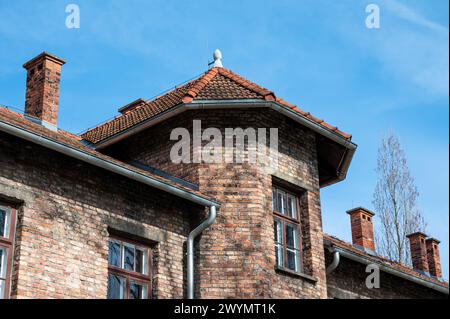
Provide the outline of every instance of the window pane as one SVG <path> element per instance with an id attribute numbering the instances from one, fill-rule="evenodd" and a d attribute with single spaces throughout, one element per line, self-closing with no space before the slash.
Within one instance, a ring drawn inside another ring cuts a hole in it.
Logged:
<path id="1" fill-rule="evenodd" d="M 293 196 L 288 195 L 288 216 L 295 219 L 297 218 L 296 205 L 296 198 Z"/>
<path id="2" fill-rule="evenodd" d="M 276 219 L 274 219 L 274 239 L 275 243 L 282 243 L 282 225 L 280 220 Z"/>
<path id="3" fill-rule="evenodd" d="M 5 290 L 5 284 L 6 286 L 5 280 L 1 279 L 0 280 L 0 299 L 4 299 L 6 297 L 4 296 Z"/>
<path id="4" fill-rule="evenodd" d="M 148 274 L 148 267 L 147 263 L 148 259 L 148 255 L 147 250 L 143 250 L 138 248 L 136 248 L 136 272 L 138 272 L 142 274 Z"/>
<path id="5" fill-rule="evenodd" d="M 135 250 L 134 246 L 129 245 L 125 244 L 124 247 L 124 269 L 128 270 L 133 271 L 136 269 L 134 267 L 135 263 Z"/>
<path id="6" fill-rule="evenodd" d="M 4 248 L 0 248 L 0 279 L 5 279 L 6 277 L 6 249 Z"/>
<path id="7" fill-rule="evenodd" d="M 117 267 L 121 267 L 121 247 L 120 243 L 114 241 L 110 241 L 109 244 L 109 254 L 108 259 L 109 265 L 115 266 Z"/>
<path id="8" fill-rule="evenodd" d="M 133 282 L 131 282 L 130 287 L 130 293 L 129 298 L 132 299 L 146 299 L 147 297 L 147 285 L 140 284 Z"/>
<path id="9" fill-rule="evenodd" d="M 0 209 L 0 237 L 9 237 L 9 211 L 2 209 Z"/>
<path id="10" fill-rule="evenodd" d="M 275 253 L 276 261 L 276 265 L 280 267 L 283 267 L 283 246 L 278 244 L 276 244 L 275 247 Z"/>
<path id="11" fill-rule="evenodd" d="M 3 278 L 3 253 L 4 255 L 3 249 L 0 248 L 0 278 Z"/>
<path id="12" fill-rule="evenodd" d="M 278 219 L 274 219 L 274 233 L 275 249 L 276 265 L 282 267 L 283 265 L 283 248 L 282 243 L 283 239 L 282 230 L 282 224 L 280 220 Z"/>
<path id="13" fill-rule="evenodd" d="M 278 212 L 284 215 L 286 214 L 286 194 L 284 192 L 280 191 L 278 191 Z"/>
<path id="14" fill-rule="evenodd" d="M 294 248 L 298 248 L 298 235 L 297 228 L 296 226 L 292 224 L 286 223 L 286 246 L 289 247 Z"/>
<path id="15" fill-rule="evenodd" d="M 287 249 L 286 251 L 287 255 L 287 265 L 286 265 L 289 269 L 294 271 L 298 271 L 297 264 L 298 266 L 298 252 L 296 251 Z"/>
<path id="16" fill-rule="evenodd" d="M 273 211 L 276 211 L 277 209 L 277 201 L 276 203 L 277 199 L 276 190 L 277 189 L 273 188 Z"/>
<path id="17" fill-rule="evenodd" d="M 113 274 L 109 274 L 108 279 L 108 287 L 107 298 L 110 299 L 123 299 L 124 297 L 124 293 L 125 279 L 119 276 Z"/>

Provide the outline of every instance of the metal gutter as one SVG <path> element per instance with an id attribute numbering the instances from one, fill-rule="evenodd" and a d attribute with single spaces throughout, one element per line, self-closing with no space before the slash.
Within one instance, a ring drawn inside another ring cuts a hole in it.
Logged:
<path id="1" fill-rule="evenodd" d="M 30 131 L 5 122 L 0 120 L 0 130 L 20 138 L 27 140 L 55 151 L 90 164 L 104 169 L 150 186 L 164 191 L 179 197 L 203 206 L 211 206 L 220 207 L 220 204 L 217 202 L 192 193 L 159 180 L 131 170 L 120 165 L 80 150 Z"/>
<path id="2" fill-rule="evenodd" d="M 194 242 L 195 238 L 207 228 L 213 224 L 216 218 L 216 207 L 211 205 L 208 217 L 199 225 L 195 229 L 191 231 L 188 237 L 187 244 L 187 299 L 194 299 Z"/>
<path id="3" fill-rule="evenodd" d="M 357 145 L 332 131 L 318 124 L 311 120 L 304 117 L 285 106 L 274 101 L 269 101 L 254 99 L 249 99 L 247 100 L 197 100 L 190 103 L 182 103 L 134 126 L 127 130 L 121 132 L 95 144 L 95 148 L 100 149 L 110 145 L 128 136 L 136 133 L 187 110 L 206 109 L 220 109 L 225 107 L 228 108 L 238 109 L 247 107 L 258 108 L 270 108 L 283 114 L 295 120 L 301 124 L 345 147 L 351 150 L 355 150 Z"/>
<path id="4" fill-rule="evenodd" d="M 341 256 L 349 259 L 366 265 L 373 264 L 377 264 L 381 270 L 394 276 L 396 276 L 415 283 L 437 291 L 444 294 L 449 295 L 449 288 L 436 284 L 415 276 L 393 268 L 382 264 L 368 258 L 363 257 L 336 246 L 330 247 L 330 251 L 334 252 L 338 252 Z"/>

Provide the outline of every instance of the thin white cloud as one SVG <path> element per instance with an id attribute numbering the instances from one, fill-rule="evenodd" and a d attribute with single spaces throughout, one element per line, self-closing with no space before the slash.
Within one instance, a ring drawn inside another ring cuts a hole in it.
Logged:
<path id="1" fill-rule="evenodd" d="M 449 96 L 449 54 L 448 45 L 449 39 L 448 28 L 428 19 L 421 14 L 410 7 L 396 0 L 385 0 L 385 7 L 396 17 L 425 29 L 423 30 L 412 28 L 400 21 L 394 28 L 390 28 L 389 33 L 381 44 L 381 50 L 379 52 L 388 67 L 402 77 L 406 77 L 415 84 L 425 89 L 430 94 L 437 96 Z"/>
<path id="2" fill-rule="evenodd" d="M 404 4 L 396 0 L 387 0 L 385 3 L 385 7 L 395 13 L 401 18 L 405 20 L 415 24 L 437 32 L 447 33 L 448 35 L 449 30 L 448 28 L 438 23 L 432 21 L 424 17 L 423 16 Z"/>
<path id="3" fill-rule="evenodd" d="M 403 107 L 409 104 L 448 98 L 449 94 L 449 40 L 448 27 L 431 20 L 416 10 L 397 0 L 385 0 L 379 2 L 381 15 L 381 28 L 375 30 L 362 27 L 361 13 L 355 13 L 354 21 L 342 24 L 339 28 L 343 37 L 351 42 L 362 50 L 366 57 L 370 57 L 379 64 L 380 75 L 384 78 L 384 83 L 391 88 L 385 93 L 387 98 L 398 101 L 401 105 L 396 107 Z"/>

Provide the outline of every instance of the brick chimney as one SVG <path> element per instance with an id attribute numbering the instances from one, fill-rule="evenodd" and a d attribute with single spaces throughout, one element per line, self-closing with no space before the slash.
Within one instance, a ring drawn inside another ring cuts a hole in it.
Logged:
<path id="1" fill-rule="evenodd" d="M 427 240 L 426 238 L 426 246 L 427 254 L 428 266 L 430 274 L 435 277 L 440 278 L 442 277 L 441 262 L 440 263 L 439 245 L 440 241 L 436 239 L 432 238 L 428 238 Z"/>
<path id="2" fill-rule="evenodd" d="M 44 52 L 26 63 L 23 66 L 27 71 L 26 93 L 25 110 L 25 114 L 30 119 L 56 131 L 57 126 L 59 103 L 60 85 L 61 67 L 66 63 L 62 59 L 45 52 Z"/>
<path id="3" fill-rule="evenodd" d="M 406 236 L 410 240 L 410 245 L 412 264 L 414 269 L 424 273 L 429 273 L 428 261 L 427 258 L 426 239 L 427 235 L 421 232 L 417 232 Z"/>
<path id="4" fill-rule="evenodd" d="M 373 217 L 375 214 L 367 209 L 360 207 L 347 211 L 350 216 L 351 224 L 352 238 L 353 244 L 361 248 L 370 252 L 374 252 L 375 250 L 374 236 L 373 225 Z"/>

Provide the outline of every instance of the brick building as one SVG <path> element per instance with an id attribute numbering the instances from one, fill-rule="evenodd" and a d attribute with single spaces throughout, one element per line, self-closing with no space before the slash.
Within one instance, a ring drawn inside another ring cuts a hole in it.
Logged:
<path id="1" fill-rule="evenodd" d="M 0 298 L 351 298 L 447 298 L 449 285 L 442 280 L 438 241 L 419 233 L 410 236 L 414 268 L 392 262 L 376 255 L 373 237 L 372 212 L 360 207 L 350 211 L 353 243 L 347 243 L 322 232 L 320 189 L 344 180 L 356 147 L 349 135 L 276 96 L 273 92 L 263 88 L 222 67 L 218 55 L 215 65 L 200 77 L 150 101 L 139 99 L 119 109 L 120 115 L 78 136 L 58 128 L 59 90 L 63 60 L 45 52 L 23 65 L 27 72 L 25 113 L 21 114 L 0 106 Z M 188 156 L 173 162 L 173 146 L 186 132 L 203 134 L 203 140 L 187 139 Z M 214 145 L 222 160 L 206 163 L 200 159 L 209 155 L 204 151 L 214 134 L 225 137 L 225 144 Z M 264 158 L 277 165 L 272 167 L 256 156 L 256 162 L 236 161 L 232 157 L 240 151 L 247 159 L 260 144 L 264 146 Z M 258 130 L 258 145 L 250 142 L 252 131 L 245 128 L 277 128 L 277 147 L 273 147 L 271 136 Z M 368 265 L 380 270 L 380 287 L 371 289 L 366 286 Z M 241 140 L 232 135 L 230 145 L 226 141 L 230 128 L 242 128 L 247 137 Z M 172 136 L 176 128 L 182 128 L 180 135 Z M 226 149 L 233 151 L 227 161 Z"/>

